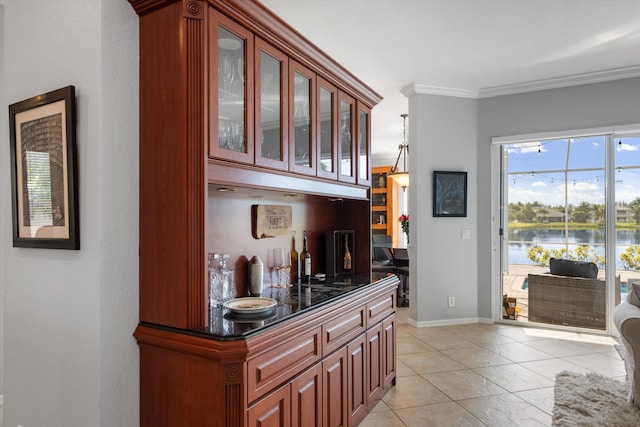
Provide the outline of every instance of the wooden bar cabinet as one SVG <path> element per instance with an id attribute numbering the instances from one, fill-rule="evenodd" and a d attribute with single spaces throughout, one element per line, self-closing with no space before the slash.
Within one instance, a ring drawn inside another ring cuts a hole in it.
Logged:
<path id="1" fill-rule="evenodd" d="M 371 110 L 382 97 L 255 0 L 129 0 L 140 20 L 140 323 L 134 334 L 140 347 L 141 426 L 355 426 L 395 382 L 395 276 L 371 277 L 371 191 L 370 148 Z M 313 274 L 324 271 L 324 235 L 335 230 L 351 230 L 355 235 L 352 274 L 305 286 L 299 283 L 286 290 L 269 288 L 266 292 L 279 302 L 267 319 L 237 319 L 221 308 L 209 309 L 207 255 L 211 252 L 230 252 L 236 296 L 246 293 L 248 256 L 255 254 L 266 260 L 273 245 L 282 245 L 283 237 L 271 243 L 252 237 L 252 207 L 257 203 L 291 205 L 293 213 L 293 229 L 307 232 L 310 253 L 315 254 Z"/>

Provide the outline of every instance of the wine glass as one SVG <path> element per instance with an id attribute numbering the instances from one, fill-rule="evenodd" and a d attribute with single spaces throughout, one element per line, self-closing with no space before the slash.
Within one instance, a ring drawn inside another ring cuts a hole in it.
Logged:
<path id="1" fill-rule="evenodd" d="M 271 249 L 267 251 L 266 265 L 265 263 L 265 265 L 267 269 L 269 272 L 269 280 L 272 287 L 274 283 L 273 278 L 273 273 L 276 267 L 276 263 L 275 259 L 276 251 L 275 249 Z"/>
<path id="2" fill-rule="evenodd" d="M 240 77 L 240 82 L 243 86 L 244 85 L 245 79 L 244 59 L 244 58 L 242 56 L 238 58 L 237 65 L 238 76 Z"/>
<path id="3" fill-rule="evenodd" d="M 244 151 L 244 128 L 243 124 L 238 122 L 234 122 L 231 127 L 231 138 L 230 149 L 241 152 Z"/>
<path id="4" fill-rule="evenodd" d="M 229 92 L 234 78 L 234 68 L 231 60 L 227 54 L 220 55 L 220 64 L 219 71 L 225 87 L 226 92 Z"/>

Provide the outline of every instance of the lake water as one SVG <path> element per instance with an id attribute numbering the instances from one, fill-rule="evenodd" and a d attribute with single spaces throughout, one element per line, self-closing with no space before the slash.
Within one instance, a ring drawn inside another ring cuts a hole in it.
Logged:
<path id="1" fill-rule="evenodd" d="M 511 264 L 535 264 L 527 258 L 527 252 L 532 246 L 539 245 L 547 249 L 560 249 L 564 247 L 565 234 L 565 230 L 547 229 L 509 229 L 509 255 L 508 262 Z M 604 248 L 605 234 L 604 230 L 569 230 L 569 250 L 571 251 L 580 246 L 587 245 L 594 248 L 598 255 L 604 256 Z M 617 237 L 616 254 L 616 264 L 618 268 L 622 268 L 619 261 L 620 254 L 624 252 L 627 247 L 640 244 L 640 230 L 618 230 L 616 233 Z"/>

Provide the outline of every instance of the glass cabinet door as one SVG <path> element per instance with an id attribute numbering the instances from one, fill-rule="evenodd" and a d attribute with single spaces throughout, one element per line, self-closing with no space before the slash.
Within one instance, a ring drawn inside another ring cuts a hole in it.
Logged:
<path id="1" fill-rule="evenodd" d="M 336 179 L 337 177 L 337 110 L 337 91 L 336 87 L 318 76 L 317 80 L 318 94 L 318 100 L 317 151 L 318 165 L 317 176 L 327 178 Z"/>
<path id="2" fill-rule="evenodd" d="M 358 101 L 358 120 L 357 133 L 358 137 L 357 148 L 357 159 L 358 164 L 357 169 L 357 183 L 363 185 L 371 185 L 370 151 L 370 109 Z"/>
<path id="3" fill-rule="evenodd" d="M 288 128 L 287 101 L 287 86 L 288 82 L 287 75 L 287 57 L 281 52 L 260 39 L 256 38 L 256 51 L 255 58 L 256 62 L 255 117 L 257 127 L 256 131 L 255 164 L 284 170 L 288 169 L 288 146 L 287 142 Z"/>
<path id="4" fill-rule="evenodd" d="M 253 86 L 253 35 L 241 26 L 219 15 L 215 15 L 216 19 L 212 26 L 210 53 L 211 77 L 210 83 L 212 94 L 211 100 L 210 143 L 210 155 L 215 157 L 248 163 L 253 163 L 253 112 L 248 103 L 248 94 L 252 94 Z"/>
<path id="5" fill-rule="evenodd" d="M 339 128 L 338 132 L 339 142 L 339 180 L 345 182 L 356 183 L 356 178 L 355 172 L 356 168 L 355 155 L 356 153 L 354 141 L 354 121 L 355 99 L 343 93 L 339 93 L 339 106 L 340 110 L 339 117 Z"/>
<path id="6" fill-rule="evenodd" d="M 315 139 L 313 132 L 315 125 L 312 120 L 315 115 L 315 74 L 305 67 L 291 60 L 290 65 L 290 121 L 290 150 L 289 169 L 294 172 L 311 175 L 315 175 Z"/>

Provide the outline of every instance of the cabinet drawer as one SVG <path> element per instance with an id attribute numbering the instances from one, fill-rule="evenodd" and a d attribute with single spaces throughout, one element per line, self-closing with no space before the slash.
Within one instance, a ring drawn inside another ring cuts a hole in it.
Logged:
<path id="1" fill-rule="evenodd" d="M 327 355 L 358 336 L 364 331 L 366 326 L 365 311 L 365 306 L 355 308 L 331 321 L 322 326 L 322 333 L 323 355 Z"/>
<path id="2" fill-rule="evenodd" d="M 320 343 L 320 326 L 300 336 L 285 342 L 272 349 L 267 351 L 248 361 L 248 401 L 251 402 L 299 373 L 319 360 L 321 352 Z"/>
<path id="3" fill-rule="evenodd" d="M 367 304 L 367 324 L 369 328 L 379 322 L 395 311 L 395 299 L 393 293 L 388 293 L 390 294 L 383 295 L 368 303 Z"/>

